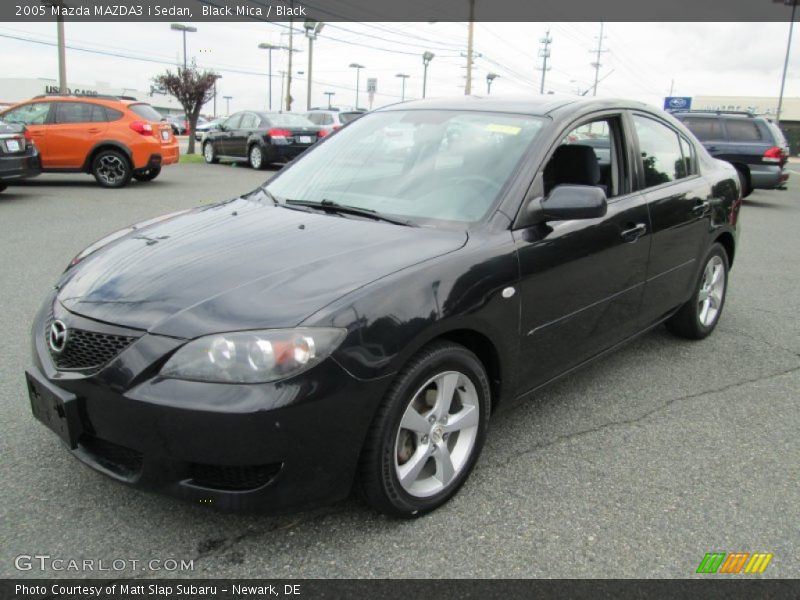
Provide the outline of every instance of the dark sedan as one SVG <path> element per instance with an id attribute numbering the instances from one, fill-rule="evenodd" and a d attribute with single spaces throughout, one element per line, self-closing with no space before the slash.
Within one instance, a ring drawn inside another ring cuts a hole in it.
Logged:
<path id="1" fill-rule="evenodd" d="M 203 144 L 203 152 L 206 162 L 213 163 L 220 161 L 247 162 L 254 169 L 264 168 L 272 163 L 285 163 L 295 158 L 329 133 L 323 128 L 315 125 L 305 117 L 288 113 L 273 113 L 253 111 L 243 111 L 232 115 L 207 134 Z"/>
<path id="2" fill-rule="evenodd" d="M 424 100 L 376 110 L 328 138 L 253 193 L 136 225 L 97 242 L 73 259 L 33 321 L 34 364 L 26 374 L 33 413 L 61 438 L 76 458 L 114 479 L 213 507 L 275 509 L 342 499 L 356 486 L 376 509 L 405 518 L 435 509 L 455 494 L 477 462 L 494 410 L 531 397 L 544 386 L 662 322 L 679 337 L 698 340 L 709 335 L 720 320 L 736 248 L 740 189 L 736 169 L 714 158 L 672 117 L 637 102 L 549 97 L 526 100 L 482 99 Z M 402 162 L 385 142 L 386 130 L 413 129 Z M 585 130 L 590 130 L 594 146 L 579 143 Z"/>
<path id="3" fill-rule="evenodd" d="M 0 192 L 6 189 L 8 183 L 19 179 L 36 176 L 41 173 L 41 163 L 39 153 L 30 134 L 23 125 L 7 123 L 0 121 Z"/>

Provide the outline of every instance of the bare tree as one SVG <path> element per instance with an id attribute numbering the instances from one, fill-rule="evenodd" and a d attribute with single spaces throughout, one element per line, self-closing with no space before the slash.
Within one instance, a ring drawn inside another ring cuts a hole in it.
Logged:
<path id="1" fill-rule="evenodd" d="M 188 153 L 192 155 L 195 151 L 195 139 L 194 132 L 202 106 L 211 100 L 214 94 L 214 85 L 218 75 L 211 71 L 200 71 L 194 68 L 186 68 L 178 67 L 176 74 L 169 70 L 153 79 L 154 84 L 176 98 L 183 108 L 189 123 L 189 140 Z"/>

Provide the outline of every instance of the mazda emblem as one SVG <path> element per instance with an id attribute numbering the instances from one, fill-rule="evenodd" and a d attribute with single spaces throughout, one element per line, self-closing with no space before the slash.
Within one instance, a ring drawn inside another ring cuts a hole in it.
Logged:
<path id="1" fill-rule="evenodd" d="M 49 338 L 49 344 L 51 349 L 56 353 L 61 353 L 64 349 L 66 345 L 68 337 L 68 328 L 61 320 L 56 320 L 50 325 Z"/>

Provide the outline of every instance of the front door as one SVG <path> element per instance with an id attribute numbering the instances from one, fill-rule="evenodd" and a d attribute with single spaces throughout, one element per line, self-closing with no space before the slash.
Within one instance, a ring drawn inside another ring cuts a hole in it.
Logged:
<path id="1" fill-rule="evenodd" d="M 50 165 L 46 136 L 47 125 L 51 104 L 50 102 L 31 102 L 9 110 L 2 115 L 2 120 L 8 123 L 13 123 L 25 125 L 40 153 L 43 168 L 48 168 Z"/>

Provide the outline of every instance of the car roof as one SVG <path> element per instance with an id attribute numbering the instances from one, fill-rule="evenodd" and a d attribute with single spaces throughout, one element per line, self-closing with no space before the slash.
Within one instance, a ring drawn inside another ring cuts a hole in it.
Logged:
<path id="1" fill-rule="evenodd" d="M 374 112 L 398 110 L 455 110 L 497 112 L 545 116 L 555 113 L 587 112 L 591 110 L 616 109 L 620 108 L 653 110 L 653 107 L 642 102 L 612 98 L 583 97 L 550 94 L 538 96 L 533 95 L 517 96 L 463 96 L 417 100 L 395 104 L 378 109 Z"/>

